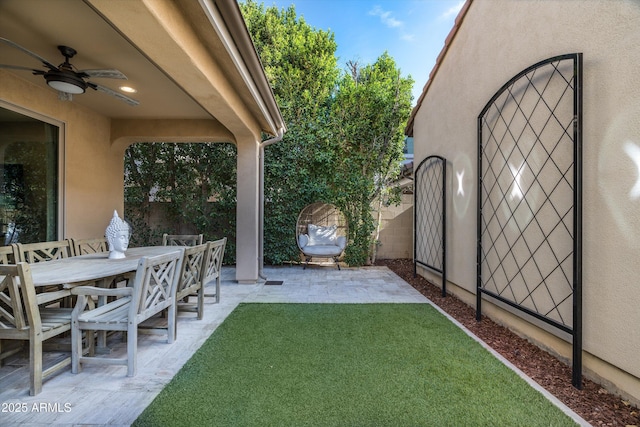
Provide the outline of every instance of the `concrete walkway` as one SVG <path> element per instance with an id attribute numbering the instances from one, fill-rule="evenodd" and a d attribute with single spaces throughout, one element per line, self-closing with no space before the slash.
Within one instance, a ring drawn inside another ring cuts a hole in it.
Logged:
<path id="1" fill-rule="evenodd" d="M 282 284 L 269 284 L 241 285 L 234 282 L 235 272 L 234 268 L 224 268 L 220 304 L 214 304 L 206 300 L 204 319 L 199 322 L 192 313 L 180 313 L 178 325 L 178 338 L 172 345 L 166 344 L 166 337 L 154 335 L 140 335 L 138 346 L 138 372 L 135 378 L 127 378 L 125 367 L 87 366 L 78 374 L 71 374 L 69 368 L 44 382 L 42 393 L 34 397 L 28 396 L 28 359 L 10 359 L 0 370 L 0 426 L 126 426 L 130 425 L 210 335 L 241 302 L 283 303 L 430 303 L 424 296 L 385 267 L 345 268 L 341 271 L 332 266 L 311 266 L 304 270 L 299 266 L 285 266 L 264 268 L 268 281 L 282 281 Z M 119 341 L 110 343 L 113 354 L 125 354 L 126 344 Z M 558 405 L 581 425 L 589 425 L 556 401 Z"/>

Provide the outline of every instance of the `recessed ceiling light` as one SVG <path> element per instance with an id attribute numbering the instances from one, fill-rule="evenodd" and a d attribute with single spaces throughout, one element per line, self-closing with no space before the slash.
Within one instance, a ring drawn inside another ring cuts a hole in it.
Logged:
<path id="1" fill-rule="evenodd" d="M 131 87 L 127 86 L 121 86 L 119 89 L 124 92 L 131 93 L 136 93 L 137 91 L 137 90 Z"/>

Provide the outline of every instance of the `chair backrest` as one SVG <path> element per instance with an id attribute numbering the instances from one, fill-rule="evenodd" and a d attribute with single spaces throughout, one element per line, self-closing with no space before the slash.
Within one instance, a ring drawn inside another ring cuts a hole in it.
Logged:
<path id="1" fill-rule="evenodd" d="M 0 338 L 12 338 L 24 339 L 28 338 L 30 334 L 35 335 L 42 329 L 41 321 L 36 299 L 35 289 L 32 281 L 30 269 L 28 263 L 19 263 L 15 265 L 0 265 Z"/>
<path id="2" fill-rule="evenodd" d="M 184 249 L 183 261 L 181 270 L 180 279 L 178 286 L 176 299 L 179 300 L 183 297 L 190 294 L 204 285 L 206 261 L 209 255 L 210 245 L 206 243 L 192 247 L 188 247 Z"/>
<path id="3" fill-rule="evenodd" d="M 203 243 L 203 234 L 189 235 L 171 235 L 165 233 L 163 236 L 162 246 L 194 246 L 199 245 Z"/>
<path id="4" fill-rule="evenodd" d="M 209 253 L 206 260 L 205 267 L 206 272 L 204 280 L 206 283 L 215 278 L 219 277 L 221 271 L 227 239 L 226 237 L 219 240 L 213 241 L 209 241 L 208 244 L 210 247 Z"/>
<path id="5" fill-rule="evenodd" d="M 106 238 L 102 237 L 103 238 L 77 239 L 71 239 L 73 247 L 74 256 L 89 254 L 99 253 L 108 251 L 108 246 Z"/>
<path id="6" fill-rule="evenodd" d="M 26 244 L 16 243 L 17 248 L 16 252 L 18 259 L 15 261 L 20 262 L 35 263 L 70 257 L 73 256 L 73 247 L 69 239 L 66 240 Z"/>
<path id="7" fill-rule="evenodd" d="M 6 246 L 0 246 L 0 265 L 13 264 L 15 264 L 14 254 L 15 249 L 15 245 L 10 245 Z"/>
<path id="8" fill-rule="evenodd" d="M 151 257 L 144 257 L 140 259 L 134 281 L 133 302 L 130 308 L 129 319 L 136 318 L 138 322 L 148 318 L 170 306 L 174 303 L 182 265 L 183 255 L 182 249 L 175 252 Z"/>

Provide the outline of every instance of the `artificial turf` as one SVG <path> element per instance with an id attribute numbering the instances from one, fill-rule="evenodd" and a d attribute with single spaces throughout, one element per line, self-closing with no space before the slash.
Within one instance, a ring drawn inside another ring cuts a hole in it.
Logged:
<path id="1" fill-rule="evenodd" d="M 572 420 L 461 330 L 428 304 L 241 304 L 218 328 L 136 421 L 133 426 L 480 426 L 554 426 L 575 425 Z"/>

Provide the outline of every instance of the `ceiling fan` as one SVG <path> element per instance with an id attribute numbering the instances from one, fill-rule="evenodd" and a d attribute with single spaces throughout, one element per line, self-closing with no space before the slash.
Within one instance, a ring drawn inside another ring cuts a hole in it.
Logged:
<path id="1" fill-rule="evenodd" d="M 31 71 L 35 75 L 43 75 L 48 85 L 58 91 L 60 100 L 71 100 L 73 94 L 83 94 L 88 87 L 115 97 L 133 106 L 140 105 L 138 101 L 104 86 L 89 81 L 90 78 L 128 79 L 123 73 L 115 69 L 98 69 L 78 70 L 68 61 L 77 54 L 76 50 L 67 46 L 58 46 L 59 50 L 66 60 L 58 66 L 56 66 L 42 57 L 10 40 L 0 37 L 1 42 L 19 50 L 42 62 L 46 70 L 29 68 L 20 66 L 0 64 L 0 68 Z"/>

